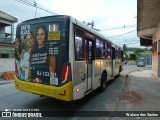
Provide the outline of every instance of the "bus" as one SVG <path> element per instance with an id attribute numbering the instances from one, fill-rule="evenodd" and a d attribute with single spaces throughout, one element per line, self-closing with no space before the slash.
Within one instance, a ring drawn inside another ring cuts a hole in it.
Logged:
<path id="1" fill-rule="evenodd" d="M 104 91 L 106 87 L 107 82 L 115 77 L 119 75 L 123 68 L 123 51 L 121 47 L 115 44 L 110 40 L 96 31 L 74 18 L 70 16 L 64 15 L 57 15 L 51 16 L 37 18 L 28 20 L 21 23 L 17 25 L 15 45 L 15 87 L 19 90 L 53 98 L 65 101 L 72 101 L 77 100 L 82 98 L 91 92 L 97 89 Z"/>

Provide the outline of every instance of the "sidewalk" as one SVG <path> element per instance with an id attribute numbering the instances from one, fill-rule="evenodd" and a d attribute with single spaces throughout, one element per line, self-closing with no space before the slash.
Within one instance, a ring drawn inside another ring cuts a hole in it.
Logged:
<path id="1" fill-rule="evenodd" d="M 13 81 L 15 80 L 4 80 L 4 79 L 0 77 L 0 85 L 11 83 L 15 82 Z"/>
<path id="2" fill-rule="evenodd" d="M 120 99 L 120 103 L 117 110 L 120 111 L 160 111 L 159 103 L 160 93 L 159 95 L 160 87 L 160 80 L 153 75 L 151 69 L 139 69 L 141 70 L 136 70 L 128 73 L 128 76 L 126 76 L 125 84 L 124 85 L 122 94 Z"/>

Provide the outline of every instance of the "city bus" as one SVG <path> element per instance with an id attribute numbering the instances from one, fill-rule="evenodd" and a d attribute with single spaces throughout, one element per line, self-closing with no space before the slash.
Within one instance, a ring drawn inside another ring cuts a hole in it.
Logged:
<path id="1" fill-rule="evenodd" d="M 18 24 L 16 32 L 15 51 L 15 85 L 16 89 L 44 96 L 46 96 L 65 101 L 72 101 L 77 100 L 82 98 L 91 92 L 97 89 L 104 91 L 106 87 L 108 81 L 119 75 L 123 68 L 123 51 L 120 46 L 117 45 L 107 38 L 78 20 L 70 16 L 64 15 L 55 15 L 28 20 Z"/>

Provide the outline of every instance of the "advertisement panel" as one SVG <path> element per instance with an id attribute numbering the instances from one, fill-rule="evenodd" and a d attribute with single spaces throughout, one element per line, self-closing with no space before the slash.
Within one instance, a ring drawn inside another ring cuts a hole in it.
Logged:
<path id="1" fill-rule="evenodd" d="M 15 68 L 17 77 L 21 80 L 27 81 L 29 82 L 33 82 L 51 85 L 58 85 L 58 80 L 56 68 L 56 64 L 59 53 L 59 46 L 61 39 L 61 28 L 60 23 L 56 22 L 58 23 L 54 23 L 34 24 L 23 24 L 18 26 L 17 31 L 15 45 L 15 55 L 16 61 Z"/>

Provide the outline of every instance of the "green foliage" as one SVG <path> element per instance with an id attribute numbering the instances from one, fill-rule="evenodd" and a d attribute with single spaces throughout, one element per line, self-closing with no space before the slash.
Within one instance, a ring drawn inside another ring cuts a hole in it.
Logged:
<path id="1" fill-rule="evenodd" d="M 126 52 L 127 50 L 127 45 L 125 43 L 123 46 L 123 51 Z"/>
<path id="2" fill-rule="evenodd" d="M 145 52 L 145 50 L 141 48 L 137 48 L 134 50 L 134 54 L 138 55 L 140 53 Z"/>
<path id="3" fill-rule="evenodd" d="M 129 56 L 130 60 L 136 60 L 137 57 L 136 54 L 135 55 L 134 53 L 130 54 L 130 58 Z"/>
<path id="4" fill-rule="evenodd" d="M 127 45 L 125 43 L 123 46 L 123 53 L 125 57 L 124 58 L 124 59 L 128 59 L 127 50 Z"/>

